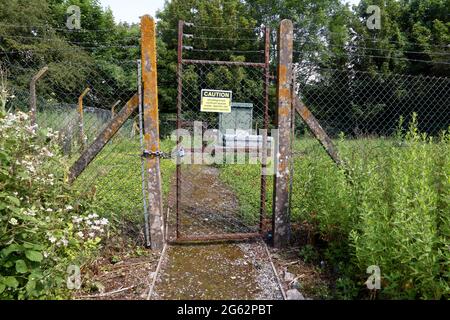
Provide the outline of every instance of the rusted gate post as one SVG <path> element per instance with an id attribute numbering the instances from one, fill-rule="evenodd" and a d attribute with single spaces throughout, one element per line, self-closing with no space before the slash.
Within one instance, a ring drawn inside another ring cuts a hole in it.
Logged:
<path id="1" fill-rule="evenodd" d="M 262 171 L 261 178 L 260 206 L 260 211 L 259 232 L 262 233 L 264 226 L 264 219 L 266 216 L 266 201 L 267 179 L 267 149 L 268 143 L 267 143 L 269 119 L 269 103 L 270 69 L 270 28 L 265 26 L 265 50 L 264 48 L 265 56 L 264 81 L 264 120 L 262 134 L 263 138 L 262 145 L 262 162 L 261 167 Z"/>
<path id="2" fill-rule="evenodd" d="M 277 147 L 276 164 L 277 168 L 274 180 L 273 228 L 273 238 L 274 246 L 279 248 L 289 245 L 290 235 L 289 206 L 289 189 L 290 175 L 289 168 L 291 137 L 292 103 L 292 82 L 293 38 L 293 23 L 289 20 L 283 20 L 280 25 L 278 37 L 278 61 L 277 106 L 277 119 L 278 139 L 276 139 Z"/>
<path id="3" fill-rule="evenodd" d="M 181 124 L 182 93 L 183 83 L 183 43 L 184 25 L 184 21 L 179 20 L 178 25 L 178 31 L 177 66 L 177 121 L 176 119 L 177 135 L 176 137 L 177 141 L 177 150 L 180 150 L 181 146 L 181 138 L 180 134 Z M 181 236 L 180 231 L 180 203 L 179 205 L 181 194 L 181 166 L 179 158 L 177 158 L 176 175 L 176 237 L 178 240 Z"/>
<path id="4" fill-rule="evenodd" d="M 150 155 L 146 160 L 146 166 L 148 182 L 148 209 L 151 249 L 162 249 L 165 241 L 164 236 L 161 183 L 160 160 L 157 155 L 160 150 L 159 139 L 159 126 L 158 103 L 156 52 L 155 20 L 148 15 L 144 15 L 141 19 L 141 59 L 143 66 L 142 71 L 143 93 L 144 129 L 145 134 L 144 139 L 146 149 Z"/>
<path id="5" fill-rule="evenodd" d="M 78 103 L 79 123 L 79 141 L 81 146 L 81 150 L 84 150 L 86 147 L 87 140 L 84 134 L 84 115 L 83 104 L 83 100 L 86 95 L 90 90 L 90 89 L 91 88 L 87 87 L 78 98 Z"/>
<path id="6" fill-rule="evenodd" d="M 48 70 L 48 66 L 44 66 L 35 76 L 34 75 L 30 83 L 30 102 L 31 120 L 31 124 L 33 127 L 36 123 L 36 83 Z"/>

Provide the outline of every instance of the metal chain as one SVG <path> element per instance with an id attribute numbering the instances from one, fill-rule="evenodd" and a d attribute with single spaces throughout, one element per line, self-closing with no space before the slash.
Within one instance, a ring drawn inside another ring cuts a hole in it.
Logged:
<path id="1" fill-rule="evenodd" d="M 172 157 L 170 153 L 166 153 L 158 150 L 159 151 L 152 151 L 144 150 L 143 155 L 142 153 L 141 157 L 159 158 L 166 159 L 171 159 Z"/>

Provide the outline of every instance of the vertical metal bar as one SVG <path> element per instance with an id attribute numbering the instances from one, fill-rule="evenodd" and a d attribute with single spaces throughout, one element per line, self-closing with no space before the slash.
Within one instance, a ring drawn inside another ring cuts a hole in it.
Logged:
<path id="1" fill-rule="evenodd" d="M 262 164 L 261 162 L 262 169 L 261 182 L 260 209 L 260 213 L 259 232 L 262 233 L 263 231 L 263 222 L 266 215 L 266 197 L 267 175 L 267 137 L 268 133 L 269 113 L 269 101 L 270 59 L 270 28 L 266 26 L 265 31 L 265 50 L 264 48 L 265 56 L 264 83 L 264 120 L 263 124 L 264 128 L 263 132 L 262 155 Z"/>
<path id="2" fill-rule="evenodd" d="M 36 123 L 36 82 L 47 72 L 48 68 L 49 67 L 45 66 L 34 76 L 33 77 L 30 83 L 30 99 L 29 103 L 30 103 L 31 120 L 31 124 L 33 127 Z"/>
<path id="3" fill-rule="evenodd" d="M 150 239 L 148 212 L 146 194 L 146 187 L 145 180 L 146 182 L 145 169 L 145 162 L 143 156 L 141 159 L 141 166 L 142 188 L 143 199 L 144 219 L 144 235 L 147 248 L 151 246 Z M 138 89 L 138 95 L 139 103 L 138 101 L 139 123 L 139 136 L 142 155 L 145 149 L 144 144 L 143 133 L 142 100 L 142 64 L 141 60 L 137 60 L 137 66 L 138 70 L 137 74 L 138 78 L 137 77 Z"/>
<path id="4" fill-rule="evenodd" d="M 81 147 L 81 151 L 85 150 L 86 146 L 86 141 L 87 143 L 84 133 L 84 113 L 83 100 L 86 94 L 90 91 L 90 87 L 87 87 L 78 98 L 78 103 L 79 123 L 79 140 Z"/>
<path id="5" fill-rule="evenodd" d="M 288 208 L 288 215 L 290 220 L 292 209 L 292 192 L 293 188 L 294 170 L 294 155 L 293 157 L 295 138 L 295 110 L 293 101 L 295 97 L 295 88 L 296 80 L 294 72 L 292 75 L 291 92 L 292 96 L 291 119 L 291 130 L 290 132 L 291 136 L 290 138 L 291 140 L 289 152 L 290 156 L 289 161 L 289 170 L 290 174 L 289 181 L 289 187 Z"/>
<path id="6" fill-rule="evenodd" d="M 145 145 L 147 150 L 153 153 L 159 152 L 159 124 L 157 78 L 156 49 L 155 20 L 148 15 L 144 15 L 141 19 L 141 35 L 142 39 L 141 44 L 142 55 L 141 60 L 143 64 L 142 72 L 143 92 L 144 128 L 145 132 L 144 137 Z M 146 157 L 146 165 L 148 185 L 148 196 L 149 198 L 148 207 L 151 248 L 159 250 L 163 248 L 165 242 L 164 235 L 164 231 L 161 184 L 160 159 L 157 157 Z"/>
<path id="7" fill-rule="evenodd" d="M 277 169 L 274 181 L 273 223 L 274 238 L 274 246 L 278 248 L 284 247 L 289 244 L 290 236 L 290 224 L 288 210 L 289 203 L 288 199 L 290 175 L 289 167 L 291 136 L 292 98 L 291 90 L 292 76 L 293 35 L 293 25 L 291 21 L 286 19 L 281 22 L 279 31 L 278 42 L 278 53 L 277 106 L 277 121 L 278 125 L 277 154 L 276 161 Z"/>
<path id="8" fill-rule="evenodd" d="M 181 116 L 182 100 L 183 80 L 182 82 L 183 67 L 182 63 L 183 61 L 182 57 L 183 53 L 183 45 L 184 21 L 180 20 L 178 24 L 178 53 L 177 76 L 177 80 L 178 84 L 177 93 L 177 144 L 180 143 L 179 131 L 181 128 Z M 176 239 L 180 238 L 180 209 L 181 183 L 181 169 L 178 156 L 177 154 L 176 179 Z"/>

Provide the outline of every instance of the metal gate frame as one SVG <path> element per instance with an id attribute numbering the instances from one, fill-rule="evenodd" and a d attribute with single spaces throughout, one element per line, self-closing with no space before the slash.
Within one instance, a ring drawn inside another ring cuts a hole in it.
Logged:
<path id="1" fill-rule="evenodd" d="M 177 115 L 176 122 L 177 132 L 182 128 L 182 120 L 181 116 L 182 108 L 183 76 L 183 65 L 211 65 L 234 66 L 243 66 L 262 69 L 264 73 L 263 77 L 264 83 L 263 87 L 264 103 L 264 108 L 263 123 L 264 127 L 263 138 L 263 150 L 267 150 L 267 132 L 269 124 L 269 96 L 270 74 L 270 27 L 264 27 L 264 63 L 252 62 L 221 61 L 211 60 L 203 60 L 183 59 L 183 51 L 184 25 L 193 26 L 195 24 L 180 20 L 178 24 L 178 44 L 177 83 Z M 181 164 L 177 161 L 176 170 L 176 242 L 209 241 L 234 240 L 241 240 L 261 237 L 263 234 L 263 224 L 266 213 L 266 189 L 267 183 L 266 174 L 261 174 L 259 221 L 259 228 L 258 232 L 252 233 L 225 233 L 209 235 L 182 235 L 180 228 L 180 218 L 181 212 L 180 208 L 181 184 Z M 262 152 L 262 171 L 265 172 L 267 160 L 267 152 Z M 177 133 L 177 143 L 181 140 Z M 245 152 L 250 151 L 246 148 Z"/>

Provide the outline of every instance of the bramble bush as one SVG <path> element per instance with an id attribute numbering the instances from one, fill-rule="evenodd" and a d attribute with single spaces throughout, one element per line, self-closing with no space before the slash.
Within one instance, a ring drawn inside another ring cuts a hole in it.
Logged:
<path id="1" fill-rule="evenodd" d="M 78 195 L 66 184 L 67 161 L 62 157 L 58 146 L 55 141 L 56 133 L 49 129 L 41 129 L 30 126 L 29 115 L 25 113 L 6 113 L 3 109 L 0 113 L 0 292 L 0 299 L 26 299 L 59 298 L 67 297 L 69 293 L 66 285 L 68 265 L 81 266 L 99 246 L 102 235 L 108 227 L 108 220 L 97 215 L 88 198 Z"/>

